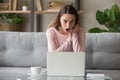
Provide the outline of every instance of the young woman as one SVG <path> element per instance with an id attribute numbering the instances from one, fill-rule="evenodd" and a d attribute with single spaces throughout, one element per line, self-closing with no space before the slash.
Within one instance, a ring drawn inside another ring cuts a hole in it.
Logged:
<path id="1" fill-rule="evenodd" d="M 67 51 L 72 52 L 70 51 L 78 52 L 85 51 L 85 32 L 83 28 L 81 27 L 80 26 L 79 22 L 79 18 L 77 10 L 71 5 L 64 5 L 66 6 L 62 7 L 57 16 L 49 26 L 49 27 L 46 33 L 47 33 L 48 46 L 48 50 L 50 51 L 54 51 L 67 52 L 65 51 L 69 52 Z"/>

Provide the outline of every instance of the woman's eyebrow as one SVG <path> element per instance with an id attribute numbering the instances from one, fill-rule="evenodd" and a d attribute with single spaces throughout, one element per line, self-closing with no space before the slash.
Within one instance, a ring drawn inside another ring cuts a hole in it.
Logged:
<path id="1" fill-rule="evenodd" d="M 64 19 L 62 20 L 66 21 L 68 20 Z"/>
<path id="2" fill-rule="evenodd" d="M 75 20 L 73 19 L 71 20 L 69 21 L 71 22 Z M 63 19 L 64 21 L 68 21 L 69 20 Z"/>

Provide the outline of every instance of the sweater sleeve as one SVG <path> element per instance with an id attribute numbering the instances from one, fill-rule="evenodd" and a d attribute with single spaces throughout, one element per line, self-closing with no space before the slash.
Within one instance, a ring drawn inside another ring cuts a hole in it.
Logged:
<path id="1" fill-rule="evenodd" d="M 48 51 L 54 51 L 56 49 L 57 45 L 56 44 L 55 37 L 52 31 L 48 29 L 46 33 L 47 35 L 47 39 L 48 47 Z"/>
<path id="2" fill-rule="evenodd" d="M 70 38 L 68 38 L 62 45 L 58 47 L 56 51 L 61 51 L 59 52 L 64 51 L 68 51 L 68 48 L 71 47 L 72 43 L 72 39 Z"/>
<path id="3" fill-rule="evenodd" d="M 85 34 L 84 30 L 79 30 L 78 32 L 74 32 L 72 35 L 72 43 L 74 52 L 78 52 L 85 51 Z"/>
<path id="4" fill-rule="evenodd" d="M 84 29 L 82 27 L 79 33 L 79 41 L 81 45 L 81 51 L 85 52 L 85 46 L 86 34 Z"/>
<path id="5" fill-rule="evenodd" d="M 50 52 L 53 51 L 67 51 L 68 47 L 71 46 L 72 42 L 71 44 L 72 41 L 71 38 L 69 38 L 61 45 L 59 45 L 58 40 L 56 35 L 58 35 L 53 31 L 51 30 L 47 30 L 46 34 L 47 33 L 48 49 Z"/>
<path id="6" fill-rule="evenodd" d="M 80 52 L 81 50 L 80 51 L 81 47 L 80 43 L 78 39 L 78 34 L 77 33 L 73 33 L 72 35 L 72 39 L 73 51 L 76 52 Z"/>

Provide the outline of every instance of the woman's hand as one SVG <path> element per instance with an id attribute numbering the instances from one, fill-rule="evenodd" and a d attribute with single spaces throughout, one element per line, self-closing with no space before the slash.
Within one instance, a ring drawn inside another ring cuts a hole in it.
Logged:
<path id="1" fill-rule="evenodd" d="M 68 33 L 68 35 L 72 40 L 72 29 L 70 29 Z"/>
<path id="2" fill-rule="evenodd" d="M 80 27 L 77 23 L 73 29 L 73 33 L 77 33 L 76 32 L 78 33 L 80 29 Z"/>

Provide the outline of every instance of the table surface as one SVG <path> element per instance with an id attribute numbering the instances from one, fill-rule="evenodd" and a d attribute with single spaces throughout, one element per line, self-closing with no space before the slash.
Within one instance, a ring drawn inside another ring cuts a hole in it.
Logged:
<path id="1" fill-rule="evenodd" d="M 99 77 L 94 78 L 86 77 L 80 77 L 76 76 L 78 77 L 73 76 L 75 77 L 71 76 L 63 76 L 65 77 L 61 76 L 54 76 L 40 75 L 24 75 L 26 76 L 21 76 L 17 77 L 17 80 L 111 80 L 113 79 L 108 76 L 106 76 L 103 78 L 104 77 L 100 78 L 101 77 L 97 78 Z"/>

